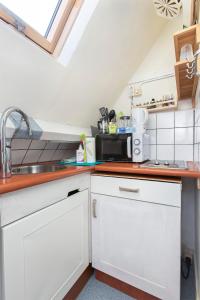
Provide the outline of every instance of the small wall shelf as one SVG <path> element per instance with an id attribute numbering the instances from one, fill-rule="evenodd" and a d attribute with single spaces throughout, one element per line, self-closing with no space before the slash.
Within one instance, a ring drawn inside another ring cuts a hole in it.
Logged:
<path id="1" fill-rule="evenodd" d="M 155 101 L 155 103 L 146 104 L 133 105 L 133 108 L 139 108 L 137 107 L 143 108 L 147 108 L 149 112 L 149 113 L 154 112 L 159 112 L 169 110 L 173 110 L 177 108 L 177 98 L 166 101 Z"/>
<path id="2" fill-rule="evenodd" d="M 187 61 L 180 61 L 180 54 L 182 46 L 186 44 L 191 44 L 193 49 L 193 53 L 196 52 L 199 46 L 200 42 L 200 24 L 197 24 L 174 34 L 174 41 L 176 58 L 175 71 L 176 82 L 177 88 L 177 92 L 178 100 L 182 100 L 190 98 L 192 99 L 193 107 L 195 106 L 195 98 L 198 80 L 197 76 L 195 76 L 191 79 L 186 78 Z"/>

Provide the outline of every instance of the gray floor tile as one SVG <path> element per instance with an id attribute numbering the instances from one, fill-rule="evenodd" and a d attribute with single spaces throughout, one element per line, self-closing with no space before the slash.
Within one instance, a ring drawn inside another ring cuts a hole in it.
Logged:
<path id="1" fill-rule="evenodd" d="M 89 281 L 77 299 L 78 300 L 133 300 L 133 298 L 126 295 L 127 294 L 122 293 L 117 290 L 112 288 L 105 284 L 95 279 L 94 275 Z"/>
<path id="2" fill-rule="evenodd" d="M 133 298 L 126 295 L 126 294 L 122 293 L 117 290 L 112 288 L 105 284 L 97 280 L 96 280 L 94 276 L 92 276 L 85 287 L 82 291 L 77 300 L 134 300 Z M 191 269 L 190 278 L 189 276 L 188 280 L 182 279 L 181 288 L 181 300 L 195 300 L 195 286 L 194 271 L 195 270 Z"/>

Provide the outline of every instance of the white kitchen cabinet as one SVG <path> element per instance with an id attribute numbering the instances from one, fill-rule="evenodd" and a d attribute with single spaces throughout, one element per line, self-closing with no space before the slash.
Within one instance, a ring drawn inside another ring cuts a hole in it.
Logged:
<path id="1" fill-rule="evenodd" d="M 88 217 L 89 205 L 88 188 L 50 206 L 21 219 L 2 228 L 2 251 L 3 255 L 2 259 L 3 267 L 3 300 L 11 300 L 15 299 L 26 300 L 39 300 L 62 299 L 86 268 L 89 263 Z"/>
<path id="2" fill-rule="evenodd" d="M 92 224 L 92 264 L 94 268 L 112 276 L 161 299 L 166 300 L 180 300 L 180 240 L 181 218 L 181 183 L 159 182 L 143 180 L 106 177 L 96 176 L 92 176 L 91 186 L 92 192 L 92 207 L 93 211 Z M 113 195 L 118 192 L 117 196 Z M 119 193 L 122 193 L 121 198 Z"/>

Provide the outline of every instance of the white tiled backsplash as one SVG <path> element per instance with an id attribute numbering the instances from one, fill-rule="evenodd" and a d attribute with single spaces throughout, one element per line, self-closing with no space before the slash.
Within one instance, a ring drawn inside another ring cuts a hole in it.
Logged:
<path id="1" fill-rule="evenodd" d="M 193 110 L 189 110 L 172 112 L 165 112 L 154 114 L 149 114 L 149 118 L 147 126 L 147 131 L 150 135 L 150 143 L 151 159 L 174 160 L 199 161 L 200 157 L 200 109 Z M 75 156 L 75 151 L 78 147 L 78 143 L 61 142 L 63 143 L 50 141 L 36 140 L 13 139 L 11 144 L 12 152 L 12 160 L 13 164 L 23 164 L 50 161 L 60 160 L 64 158 L 69 158 Z"/>
<path id="2" fill-rule="evenodd" d="M 191 109 L 190 110 L 171 112 L 166 112 L 154 114 L 149 114 L 149 120 L 147 126 L 147 131 L 150 135 L 150 141 L 151 159 L 172 160 L 181 160 L 192 161 L 198 157 L 194 136 L 200 143 L 200 128 L 195 127 L 195 115 L 199 115 L 199 119 L 200 119 L 200 112 L 197 110 L 195 111 Z M 200 127 L 200 120 L 199 120 L 199 125 Z"/>

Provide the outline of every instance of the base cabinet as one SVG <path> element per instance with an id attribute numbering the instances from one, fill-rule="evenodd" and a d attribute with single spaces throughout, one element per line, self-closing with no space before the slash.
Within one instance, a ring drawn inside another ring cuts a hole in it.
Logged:
<path id="1" fill-rule="evenodd" d="M 88 189 L 65 199 L 22 219 L 2 228 L 3 266 L 3 300 L 11 300 L 15 299 L 26 300 L 39 300 L 62 299 L 89 264 L 88 235 Z"/>
<path id="2" fill-rule="evenodd" d="M 152 189 L 155 194 L 155 198 L 148 198 L 142 199 L 144 194 L 142 190 L 145 188 L 145 181 L 140 180 L 128 181 L 121 179 L 101 178 L 97 176 L 93 176 L 92 183 L 92 208 L 93 212 L 92 223 L 92 264 L 95 269 L 99 270 L 148 293 L 163 300 L 180 300 L 180 241 L 181 211 L 180 207 L 166 204 L 153 203 L 154 199 L 158 199 L 159 192 L 162 200 L 168 202 L 173 200 L 171 199 L 167 200 L 167 195 L 162 195 L 162 186 L 167 183 L 152 182 Z M 114 194 L 119 182 L 120 188 L 124 197 L 94 193 L 98 186 L 99 193 L 107 185 L 111 189 L 110 193 Z M 181 185 L 177 184 L 171 183 L 177 203 L 181 201 Z M 138 199 L 134 199 L 135 192 Z M 147 182 L 149 188 L 151 183 Z M 169 183 L 168 184 L 169 190 L 171 191 Z M 104 185 L 103 181 L 108 182 Z"/>

